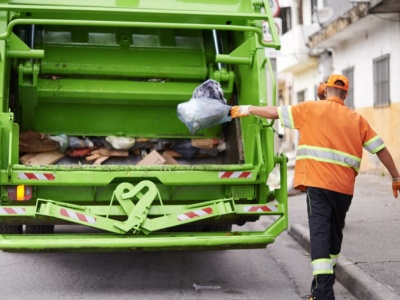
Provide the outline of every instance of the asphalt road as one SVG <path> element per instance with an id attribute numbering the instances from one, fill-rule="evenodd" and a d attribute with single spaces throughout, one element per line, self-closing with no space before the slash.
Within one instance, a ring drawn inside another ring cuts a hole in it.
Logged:
<path id="1" fill-rule="evenodd" d="M 268 299 L 292 300 L 301 299 L 308 293 L 311 276 L 311 270 L 308 253 L 285 231 L 276 241 L 265 249 L 249 250 L 134 252 L 114 253 L 72 253 L 52 252 L 30 253 L 14 253 L 0 252 L 1 299 L 13 300 L 82 299 L 110 300 L 117 299 Z M 355 299 L 342 286 L 336 285 L 337 300 L 351 300 Z M 257 228 L 262 222 L 250 226 Z"/>

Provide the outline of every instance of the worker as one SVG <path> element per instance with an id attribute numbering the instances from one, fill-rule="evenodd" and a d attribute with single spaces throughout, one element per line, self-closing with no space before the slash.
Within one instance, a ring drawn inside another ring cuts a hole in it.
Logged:
<path id="1" fill-rule="evenodd" d="M 311 254 L 313 277 L 309 299 L 334 299 L 335 266 L 342 246 L 344 221 L 353 197 L 355 180 L 360 168 L 363 148 L 377 156 L 392 177 L 392 188 L 394 197 L 397 198 L 400 187 L 400 176 L 392 157 L 389 151 L 382 140 L 370 126 L 364 117 L 353 111 L 344 104 L 349 86 L 348 80 L 344 75 L 333 74 L 328 79 L 325 90 L 327 97 L 325 101 L 308 101 L 292 106 L 255 106 L 245 105 L 232 107 L 230 113 L 232 118 L 253 115 L 270 119 L 279 119 L 283 126 L 299 130 L 300 136 L 296 160 L 294 185 L 296 189 L 306 192 L 306 197 L 310 236 Z"/>
<path id="2" fill-rule="evenodd" d="M 326 84 L 325 82 L 321 82 L 318 87 L 317 90 L 317 94 L 319 99 L 321 100 L 325 100 L 326 98 L 325 92 Z"/>

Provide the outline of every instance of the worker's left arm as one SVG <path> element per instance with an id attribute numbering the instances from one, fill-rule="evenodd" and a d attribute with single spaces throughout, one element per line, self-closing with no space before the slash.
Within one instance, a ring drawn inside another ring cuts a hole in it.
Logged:
<path id="1" fill-rule="evenodd" d="M 379 159 L 386 168 L 392 177 L 392 184 L 393 194 L 396 199 L 398 195 L 398 191 L 400 191 L 400 175 L 397 169 L 391 154 L 388 149 L 385 146 L 383 149 L 376 153 Z"/>

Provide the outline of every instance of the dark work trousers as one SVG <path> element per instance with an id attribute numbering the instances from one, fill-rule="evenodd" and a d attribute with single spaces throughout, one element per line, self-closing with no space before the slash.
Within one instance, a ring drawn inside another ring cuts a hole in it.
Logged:
<path id="1" fill-rule="evenodd" d="M 320 188 L 307 187 L 307 208 L 310 234 L 311 256 L 312 261 L 320 259 L 330 259 L 334 256 L 339 255 L 341 248 L 343 237 L 342 231 L 344 227 L 346 214 L 351 204 L 352 196 Z M 314 276 L 311 287 L 311 292 L 317 300 L 327 300 L 335 299 L 334 295 L 333 286 L 335 282 L 335 273 L 331 274 L 319 274 Z"/>

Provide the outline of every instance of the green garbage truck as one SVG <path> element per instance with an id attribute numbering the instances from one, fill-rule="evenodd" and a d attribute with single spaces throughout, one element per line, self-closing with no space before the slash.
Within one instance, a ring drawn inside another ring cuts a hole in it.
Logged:
<path id="1" fill-rule="evenodd" d="M 211 79 L 221 89 L 226 105 L 275 105 L 276 83 L 271 62 L 265 53 L 266 47 L 280 49 L 279 39 L 268 1 L 240 0 L 88 0 L 84 1 L 30 0 L 1 0 L 0 5 L 0 146 L 0 249 L 8 251 L 67 250 L 135 250 L 264 248 L 288 227 L 287 188 L 287 159 L 284 153 L 276 153 L 274 142 L 277 136 L 273 121 L 252 116 L 223 123 L 191 132 L 177 116 L 177 106 L 191 99 L 196 88 Z M 267 184 L 270 174 L 277 170 L 280 184 L 274 188 Z M 263 229 L 251 230 L 243 224 L 262 220 Z M 118 146 L 114 141 L 129 141 L 128 146 Z"/>

